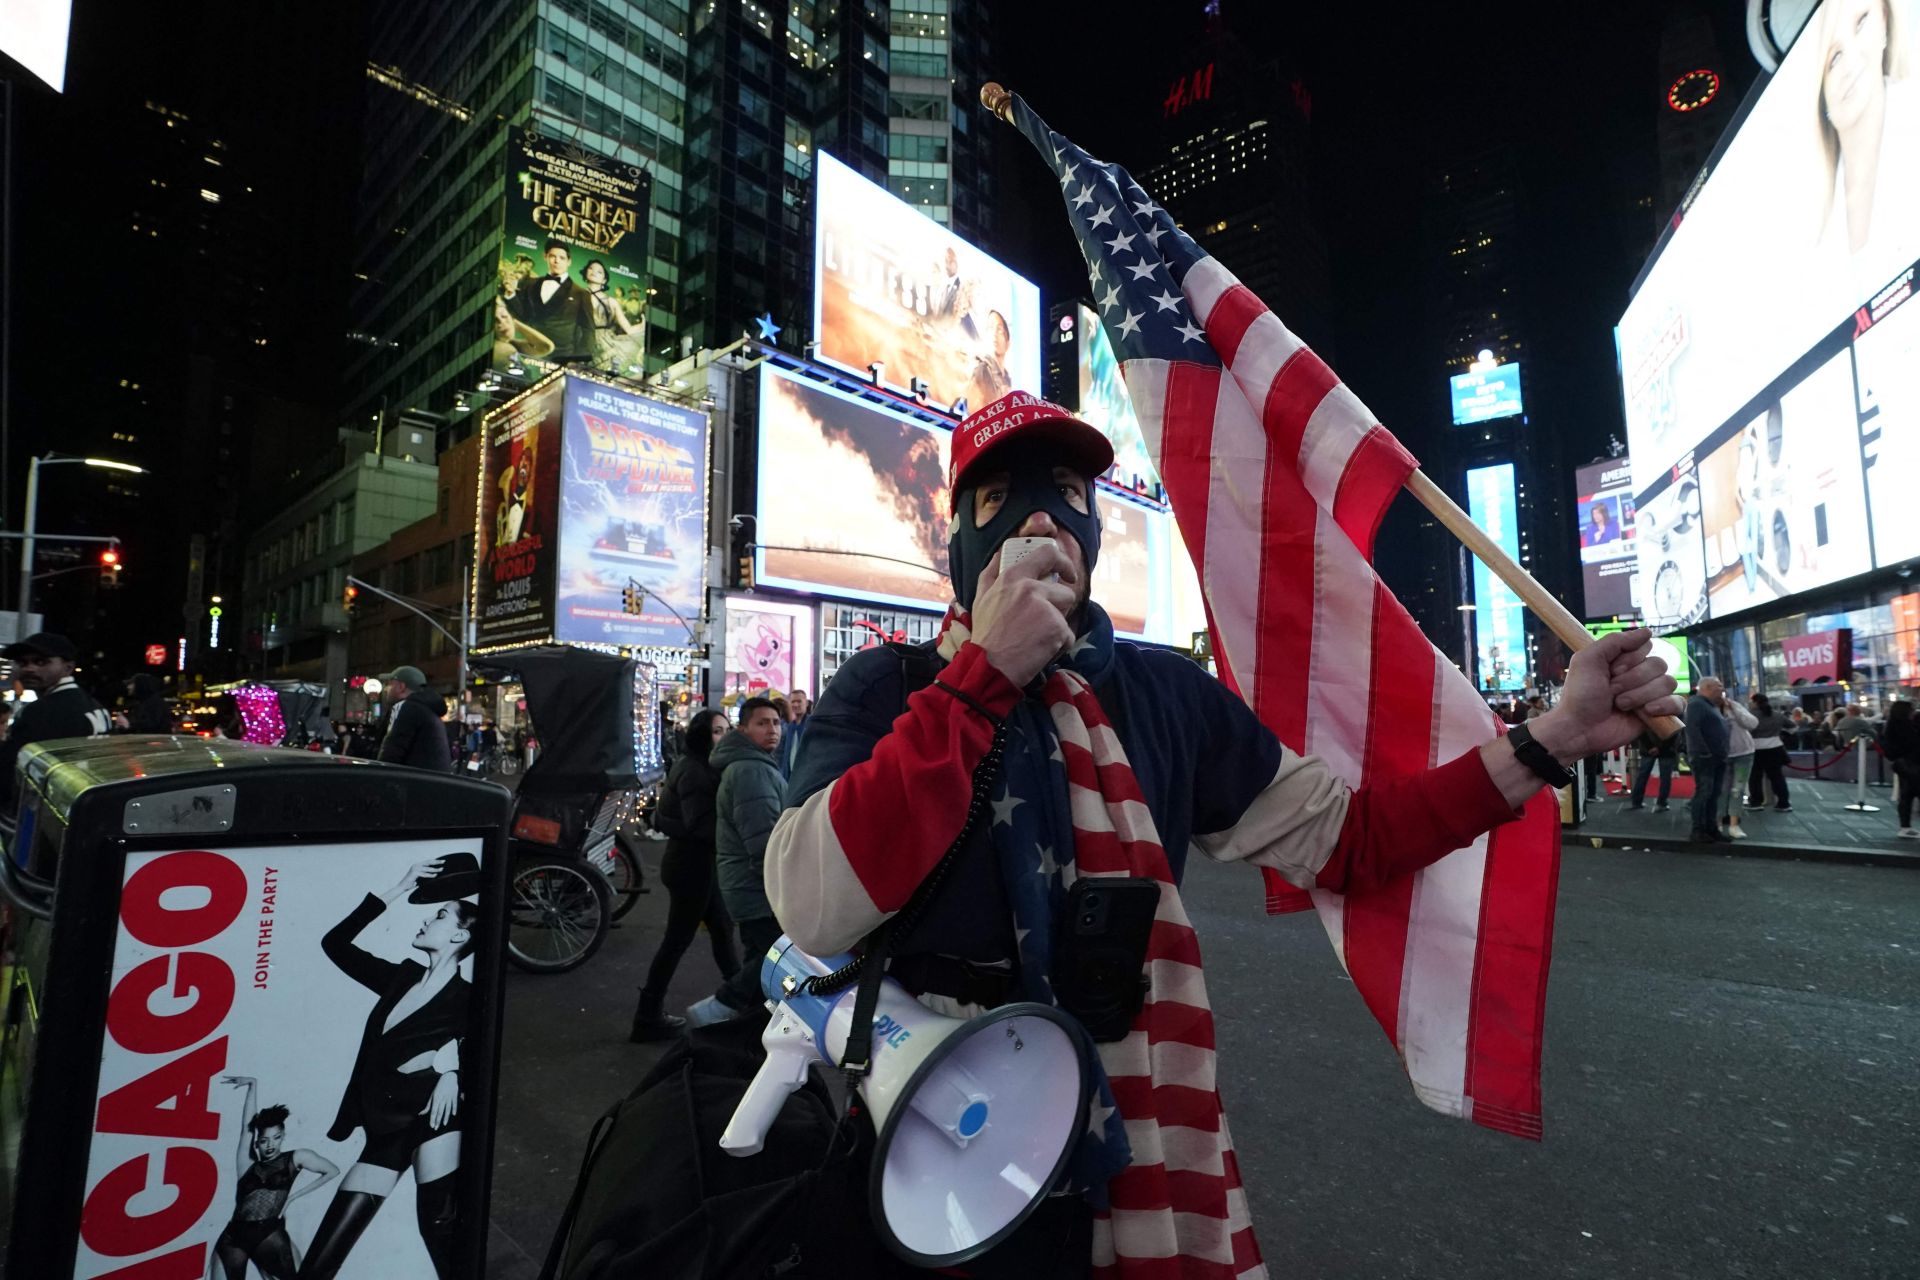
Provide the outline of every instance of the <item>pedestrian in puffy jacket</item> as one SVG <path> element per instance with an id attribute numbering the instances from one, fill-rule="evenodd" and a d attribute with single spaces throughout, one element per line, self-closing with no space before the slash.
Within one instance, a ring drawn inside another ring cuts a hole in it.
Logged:
<path id="1" fill-rule="evenodd" d="M 386 687 L 391 709 L 390 723 L 377 755 L 380 760 L 443 773 L 451 772 L 453 766 L 446 730 L 442 722 L 448 705 L 427 687 L 425 675 L 417 667 L 401 666 L 380 678 Z"/>
<path id="2" fill-rule="evenodd" d="M 745 962 L 716 992 L 688 1009 L 688 1021 L 695 1027 L 709 1025 L 762 1007 L 759 960 L 782 934 L 765 889 L 764 866 L 768 839 L 784 805 L 784 786 L 776 756 L 783 724 L 777 709 L 769 698 L 753 697 L 740 704 L 740 728 L 725 735 L 712 749 L 709 762 L 722 775 L 716 797 L 715 842 L 717 883 L 727 911 L 738 925 Z"/>
<path id="3" fill-rule="evenodd" d="M 704 920 L 716 963 L 723 977 L 731 979 L 740 965 L 732 935 L 732 923 L 716 885 L 715 854 L 717 799 L 721 776 L 710 760 L 712 750 L 730 728 L 723 712 L 704 708 L 693 716 L 680 738 L 678 757 L 662 788 L 652 824 L 668 837 L 659 877 L 669 892 L 668 920 L 641 990 L 629 1037 L 634 1043 L 668 1038 L 683 1029 L 686 1020 L 662 1011 L 667 990 L 678 964 Z"/>

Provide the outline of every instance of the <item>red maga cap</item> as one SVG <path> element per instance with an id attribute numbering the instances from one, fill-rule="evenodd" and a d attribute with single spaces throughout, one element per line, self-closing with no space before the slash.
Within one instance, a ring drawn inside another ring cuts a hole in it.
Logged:
<path id="1" fill-rule="evenodd" d="M 1063 407 L 1026 392 L 1014 391 L 969 415 L 954 431 L 951 450 L 950 490 L 958 492 L 983 459 L 1008 443 L 1045 443 L 1057 447 L 1063 461 L 1090 478 L 1102 477 L 1113 464 L 1115 455 L 1111 442 L 1096 428 L 1076 418 Z"/>

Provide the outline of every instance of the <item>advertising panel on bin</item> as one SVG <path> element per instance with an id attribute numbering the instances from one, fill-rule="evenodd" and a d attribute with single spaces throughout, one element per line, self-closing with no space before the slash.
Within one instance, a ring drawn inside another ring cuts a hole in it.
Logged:
<path id="1" fill-rule="evenodd" d="M 1578 539 L 1583 579 L 1585 612 L 1588 617 L 1612 617 L 1632 615 L 1637 609 L 1637 584 L 1636 525 L 1630 460 L 1622 456 L 1576 468 Z"/>
<path id="2" fill-rule="evenodd" d="M 476 648 L 539 643 L 552 637 L 555 581 L 565 381 L 557 378 L 515 400 L 485 420 L 481 447 L 473 611 Z"/>
<path id="3" fill-rule="evenodd" d="M 1920 85 L 1911 73 L 1920 0 L 1830 1 L 1817 7 L 1781 66 L 1757 95 L 1704 185 L 1646 270 L 1616 332 L 1636 499 L 1645 615 L 1666 626 L 1724 617 L 1920 555 L 1920 508 L 1904 496 L 1904 478 L 1920 460 L 1920 381 L 1912 289 L 1920 236 L 1920 122 Z"/>
<path id="4" fill-rule="evenodd" d="M 293 1276 L 294 1260 L 341 1275 L 418 1280 L 465 1273 L 474 1261 L 474 1224 L 461 1222 L 462 1128 L 488 1122 L 482 1106 L 463 1106 L 461 1047 L 490 1014 L 473 997 L 473 949 L 481 944 L 481 842 L 475 838 L 129 853 L 125 861 L 92 1131 L 85 1135 L 86 1177 L 75 1278 L 110 1275 L 205 1276 L 216 1257 L 228 1271 Z"/>
<path id="5" fill-rule="evenodd" d="M 1478 682 L 1482 691 L 1514 691 L 1526 686 L 1528 674 L 1523 606 L 1516 594 L 1477 557 L 1473 565 L 1473 594 Z M 1520 559 L 1517 528 L 1514 466 L 1510 462 L 1468 470 L 1466 478 L 1470 518 L 1516 562 Z"/>
<path id="6" fill-rule="evenodd" d="M 908 393 L 923 385 L 930 405 L 945 411 L 964 400 L 967 408 L 978 409 L 1012 390 L 1041 391 L 1040 348 L 1042 315 L 1036 286 L 828 154 L 817 156 L 814 334 L 818 357 L 866 377 L 873 362 L 884 364 L 883 381 Z"/>
<path id="7" fill-rule="evenodd" d="M 644 371 L 644 331 L 649 282 L 648 227 L 651 177 L 644 169 L 590 151 L 569 140 L 551 139 L 518 125 L 507 130 L 504 237 L 498 270 L 500 288 L 490 304 L 489 328 L 493 336 L 493 369 L 534 375 L 570 362 L 612 372 L 637 373 Z"/>
<path id="8" fill-rule="evenodd" d="M 706 558 L 707 419 L 704 414 L 571 374 L 565 379 L 564 442 L 560 488 L 561 528 L 553 636 L 562 642 L 687 647 L 694 643 L 683 619 L 697 619 L 704 599 Z M 629 583 L 638 589 L 641 612 L 634 616 L 623 609 Z"/>

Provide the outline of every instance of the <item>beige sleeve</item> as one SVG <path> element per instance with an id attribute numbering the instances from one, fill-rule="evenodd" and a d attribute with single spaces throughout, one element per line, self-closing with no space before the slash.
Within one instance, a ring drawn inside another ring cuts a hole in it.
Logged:
<path id="1" fill-rule="evenodd" d="M 1288 882 L 1303 889 L 1314 887 L 1316 877 L 1330 858 L 1345 821 L 1351 792 L 1318 758 L 1285 751 L 1273 781 L 1254 799 L 1236 825 L 1225 831 L 1194 837 L 1192 846 L 1216 862 L 1242 861 L 1276 870 Z"/>

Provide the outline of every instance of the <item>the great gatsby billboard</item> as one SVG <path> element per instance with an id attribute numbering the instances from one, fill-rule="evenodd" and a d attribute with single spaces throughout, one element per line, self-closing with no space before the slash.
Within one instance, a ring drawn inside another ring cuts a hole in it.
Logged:
<path id="1" fill-rule="evenodd" d="M 585 150 L 573 142 L 547 138 L 524 128 L 509 129 L 504 235 L 498 269 L 500 287 L 492 302 L 493 368 L 504 372 L 534 376 L 555 365 L 570 364 L 621 373 L 639 373 L 644 369 L 650 175 L 640 168 Z"/>

